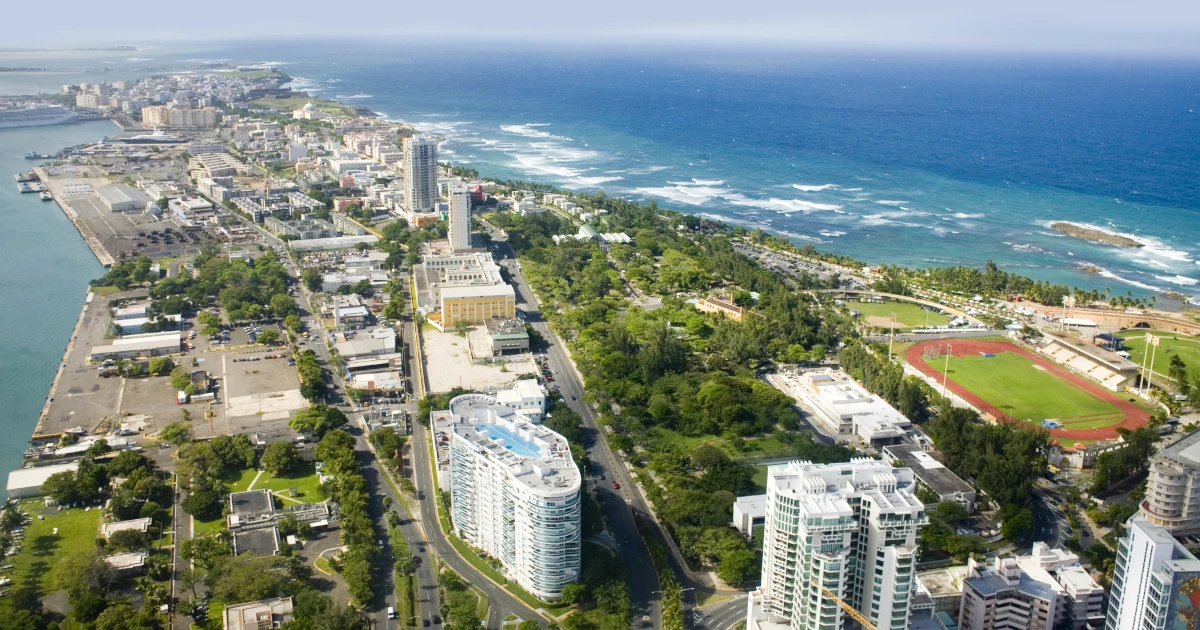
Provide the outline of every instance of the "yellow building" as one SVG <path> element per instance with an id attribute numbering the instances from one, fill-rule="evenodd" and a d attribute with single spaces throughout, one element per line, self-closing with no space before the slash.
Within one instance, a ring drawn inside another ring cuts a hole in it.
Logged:
<path id="1" fill-rule="evenodd" d="M 718 299 L 714 297 L 708 297 L 710 298 L 698 300 L 695 304 L 695 308 L 701 312 L 712 313 L 717 313 L 734 320 L 738 321 L 742 321 L 745 309 L 739 306 Z"/>
<path id="2" fill-rule="evenodd" d="M 510 284 L 496 284 L 495 285 L 448 287 L 441 288 L 441 324 L 443 328 L 451 328 L 461 321 L 476 324 L 491 318 L 510 319 L 515 317 L 515 292 Z"/>

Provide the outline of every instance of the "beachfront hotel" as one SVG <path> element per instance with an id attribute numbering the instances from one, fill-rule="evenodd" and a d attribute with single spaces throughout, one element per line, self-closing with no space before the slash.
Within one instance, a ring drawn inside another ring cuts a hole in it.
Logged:
<path id="1" fill-rule="evenodd" d="M 908 627 L 918 552 L 918 529 L 928 522 L 923 503 L 914 496 L 915 482 L 913 471 L 862 457 L 847 463 L 827 464 L 793 462 L 769 468 L 761 586 L 749 595 L 746 630 L 838 630 L 847 622 L 846 613 L 814 581 L 866 616 L 876 628 L 899 630 Z"/>
<path id="2" fill-rule="evenodd" d="M 437 182 L 438 174 L 437 158 L 438 148 L 436 140 L 422 136 L 415 136 L 404 139 L 403 171 L 404 189 L 409 212 L 414 214 L 433 212 L 437 210 L 439 195 Z"/>
<path id="3" fill-rule="evenodd" d="M 449 480 L 454 531 L 465 541 L 501 561 L 506 575 L 537 597 L 551 602 L 560 598 L 564 586 L 579 579 L 581 544 L 581 475 L 572 458 L 566 438 L 536 423 L 490 396 L 469 393 L 450 400 L 450 459 Z"/>

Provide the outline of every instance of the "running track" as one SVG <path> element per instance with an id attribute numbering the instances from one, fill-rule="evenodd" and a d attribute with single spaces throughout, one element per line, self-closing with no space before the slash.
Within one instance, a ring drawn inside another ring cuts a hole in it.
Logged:
<path id="1" fill-rule="evenodd" d="M 1086 429 L 1047 429 L 1052 437 L 1058 439 L 1065 446 L 1073 446 L 1065 442 L 1076 440 L 1097 440 L 1117 438 L 1117 428 L 1135 429 L 1146 424 L 1149 418 L 1148 413 L 1097 384 L 1013 343 L 994 341 L 973 341 L 958 339 L 953 341 L 953 355 L 959 357 L 984 353 L 1012 352 L 1032 361 L 1052 374 L 1094 397 L 1117 406 L 1126 418 L 1121 423 L 1106 427 Z M 1029 427 L 1030 423 L 1012 418 L 950 378 L 947 385 L 950 390 L 976 408 L 1007 422 Z M 931 345 L 946 345 L 944 341 L 929 341 L 912 346 L 906 353 L 908 363 L 937 381 L 942 381 L 942 373 L 928 365 L 923 358 L 924 349 Z"/>

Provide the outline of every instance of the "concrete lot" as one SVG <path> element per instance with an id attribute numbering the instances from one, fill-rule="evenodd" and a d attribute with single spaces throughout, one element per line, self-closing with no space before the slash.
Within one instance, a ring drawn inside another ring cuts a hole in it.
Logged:
<path id="1" fill-rule="evenodd" d="M 452 333 L 444 333 L 430 327 L 422 332 L 423 347 L 430 390 L 433 394 L 445 392 L 455 387 L 462 387 L 469 390 L 484 391 L 501 389 L 515 381 L 518 375 L 538 372 L 531 359 L 506 363 L 502 372 L 502 365 L 475 364 L 471 361 L 467 339 Z"/>
<path id="2" fill-rule="evenodd" d="M 121 396 L 121 378 L 99 378 L 97 367 L 85 364 L 93 347 L 111 343 L 106 337 L 111 321 L 109 302 L 114 299 L 145 296 L 145 290 L 138 289 L 105 296 L 93 295 L 91 302 L 86 304 L 78 329 L 72 339 L 59 376 L 49 395 L 52 400 L 45 407 L 34 434 L 55 434 L 72 427 L 94 428 L 104 420 L 117 414 Z"/>
<path id="3" fill-rule="evenodd" d="M 94 237 L 109 255 L 119 260 L 123 254 L 133 257 L 144 255 L 153 259 L 177 257 L 197 252 L 199 244 L 189 240 L 185 245 L 176 238 L 172 244 L 167 244 L 161 237 L 156 245 L 147 238 L 155 230 L 160 232 L 167 227 L 176 230 L 182 229 L 176 222 L 140 213 L 114 213 L 105 208 L 94 193 L 96 189 L 113 184 L 111 179 L 81 176 L 91 173 L 80 172 L 77 176 L 53 176 L 42 179 L 60 204 L 65 204 L 77 218 L 76 223 L 86 239 Z M 94 194 L 86 196 L 67 196 L 64 187 L 74 184 L 90 184 Z M 138 233 L 143 232 L 148 236 L 140 237 Z"/>

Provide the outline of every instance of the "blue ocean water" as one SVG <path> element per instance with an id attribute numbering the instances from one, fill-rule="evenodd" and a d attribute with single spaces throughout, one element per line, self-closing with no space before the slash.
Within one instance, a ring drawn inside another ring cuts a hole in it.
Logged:
<path id="1" fill-rule="evenodd" d="M 568 188 L 655 199 L 663 206 L 766 228 L 825 249 L 876 263 L 980 265 L 990 259 L 1013 271 L 1074 286 L 1101 287 L 1142 296 L 1165 291 L 1200 294 L 1200 113 L 1200 64 L 1140 60 L 863 56 L 767 52 L 578 53 L 504 51 L 414 54 L 407 49 L 318 46 L 233 51 L 225 56 L 283 60 L 296 88 L 362 105 L 445 137 L 444 158 L 494 176 L 551 182 Z M 1134 236 L 1144 248 L 1117 248 L 1070 239 L 1047 226 L 1062 219 Z"/>

